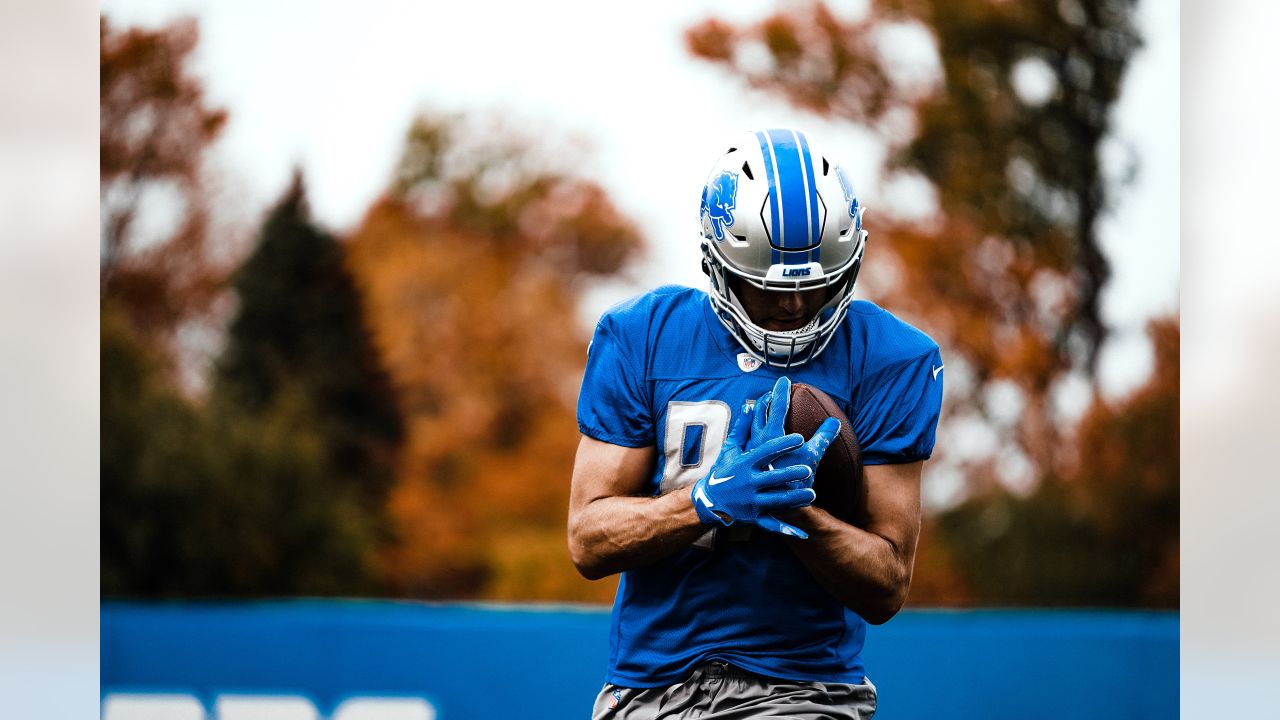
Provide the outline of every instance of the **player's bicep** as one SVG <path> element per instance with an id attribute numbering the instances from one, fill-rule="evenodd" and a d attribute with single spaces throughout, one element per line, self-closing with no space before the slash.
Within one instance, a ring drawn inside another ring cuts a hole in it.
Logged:
<path id="1" fill-rule="evenodd" d="M 920 489 L 923 460 L 909 463 L 868 465 L 864 469 L 864 480 L 867 488 L 866 503 L 867 520 L 864 529 L 882 537 L 893 544 L 901 558 L 908 559 L 913 557 L 921 526 Z"/>
<path id="2" fill-rule="evenodd" d="M 617 445 L 605 442 L 583 435 L 576 454 L 571 483 L 570 514 L 574 514 L 596 500 L 608 497 L 634 495 L 642 493 L 653 470 L 655 447 L 649 446 L 636 448 Z"/>

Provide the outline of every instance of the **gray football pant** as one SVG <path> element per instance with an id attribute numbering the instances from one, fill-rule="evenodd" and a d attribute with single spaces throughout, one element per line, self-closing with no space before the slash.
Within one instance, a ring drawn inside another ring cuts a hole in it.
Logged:
<path id="1" fill-rule="evenodd" d="M 866 679 L 861 685 L 809 682 L 792 682 L 760 677 L 717 661 L 700 667 L 683 683 L 663 688 L 628 688 L 606 684 L 596 699 L 592 716 L 593 720 L 741 720 L 760 718 L 795 718 L 805 720 L 868 720 L 873 717 L 876 707 L 876 688 Z"/>

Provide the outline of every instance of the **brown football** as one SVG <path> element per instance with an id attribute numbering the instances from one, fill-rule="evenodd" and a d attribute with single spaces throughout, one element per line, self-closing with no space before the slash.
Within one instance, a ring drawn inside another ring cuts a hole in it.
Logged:
<path id="1" fill-rule="evenodd" d="M 827 417 L 834 417 L 842 423 L 837 437 L 832 441 L 818 467 L 814 483 L 816 498 L 815 504 L 847 523 L 858 524 L 865 506 L 862 457 L 859 445 L 850 422 L 833 399 L 821 390 L 802 383 L 792 383 L 789 410 L 784 430 L 801 434 L 808 440 Z"/>

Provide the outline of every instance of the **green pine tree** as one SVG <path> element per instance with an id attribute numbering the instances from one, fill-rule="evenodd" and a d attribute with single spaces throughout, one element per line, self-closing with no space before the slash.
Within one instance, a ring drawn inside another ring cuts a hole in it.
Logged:
<path id="1" fill-rule="evenodd" d="M 230 326 L 228 343 L 217 369 L 215 397 L 258 416 L 287 405 L 296 409 L 298 423 L 321 438 L 333 482 L 356 495 L 369 513 L 381 513 L 393 476 L 395 455 L 403 433 L 403 423 L 390 382 L 380 364 L 362 314 L 362 299 L 344 262 L 343 246 L 311 222 L 302 177 L 298 174 L 265 223 L 256 249 L 233 278 L 240 307 Z"/>

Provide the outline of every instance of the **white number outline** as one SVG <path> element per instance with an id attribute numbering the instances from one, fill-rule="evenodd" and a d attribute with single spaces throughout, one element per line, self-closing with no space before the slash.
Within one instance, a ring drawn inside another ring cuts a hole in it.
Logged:
<path id="1" fill-rule="evenodd" d="M 727 438 L 732 417 L 732 411 L 727 403 L 717 400 L 702 401 L 669 401 L 667 410 L 664 437 L 664 467 L 660 485 L 660 492 L 665 493 L 692 485 L 706 473 L 718 457 Z M 683 452 L 688 429 L 692 425 L 703 426 L 702 443 L 698 456 L 698 463 L 691 465 L 684 464 Z M 710 528 L 692 544 L 707 551 L 714 548 L 718 528 Z"/>
<path id="2" fill-rule="evenodd" d="M 696 401 L 670 401 L 667 408 L 664 438 L 664 469 L 660 484 L 660 494 L 691 485 L 706 474 L 700 470 L 711 465 L 718 456 L 728 435 L 732 412 L 727 403 L 718 400 Z M 703 425 L 702 445 L 697 464 L 684 465 L 683 451 L 687 430 L 690 425 Z"/>

